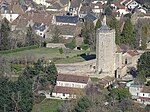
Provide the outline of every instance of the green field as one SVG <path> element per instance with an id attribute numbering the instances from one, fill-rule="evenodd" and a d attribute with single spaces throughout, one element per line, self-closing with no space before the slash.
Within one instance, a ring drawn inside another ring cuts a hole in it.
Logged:
<path id="1" fill-rule="evenodd" d="M 57 107 L 64 101 L 60 100 L 48 99 L 47 99 L 42 102 L 38 104 L 35 104 L 33 107 L 33 108 L 32 112 L 57 112 Z"/>
<path id="2" fill-rule="evenodd" d="M 61 54 L 59 53 L 59 49 L 57 48 L 33 48 L 35 49 L 21 51 L 9 53 L 3 54 L 4 53 L 0 53 L 0 55 L 4 56 L 10 60 L 13 59 L 17 58 L 21 58 L 32 57 L 34 59 L 44 58 L 43 57 L 47 60 L 51 60 L 54 59 L 55 63 L 71 63 L 84 61 L 84 58 L 83 58 L 78 55 L 85 53 L 89 52 L 90 51 L 86 51 L 82 50 L 84 51 L 70 50 L 69 52 Z"/>

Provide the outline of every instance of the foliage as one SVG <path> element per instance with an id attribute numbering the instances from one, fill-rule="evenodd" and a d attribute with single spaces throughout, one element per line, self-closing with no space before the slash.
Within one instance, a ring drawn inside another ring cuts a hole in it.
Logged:
<path id="1" fill-rule="evenodd" d="M 124 17 L 131 18 L 132 14 L 130 13 L 128 13 L 124 15 Z"/>
<path id="2" fill-rule="evenodd" d="M 37 83 L 33 83 L 38 87 L 39 85 L 46 86 L 47 83 L 49 83 L 53 85 L 57 84 L 56 83 L 57 77 L 58 72 L 57 74 L 57 70 L 54 63 L 53 62 L 47 63 L 45 63 L 47 62 L 43 60 L 45 59 L 39 59 L 35 64 L 34 62 L 33 66 L 27 66 L 24 71 L 24 74 L 30 78 L 33 82 L 39 82 Z"/>
<path id="3" fill-rule="evenodd" d="M 91 103 L 89 99 L 87 99 L 89 98 L 85 96 L 80 99 L 75 107 L 74 111 L 77 112 L 86 112 L 87 108 L 89 108 L 91 105 Z"/>
<path id="4" fill-rule="evenodd" d="M 147 84 L 147 86 L 150 86 L 150 81 L 148 81 Z"/>
<path id="5" fill-rule="evenodd" d="M 4 112 L 8 112 L 12 111 L 17 112 L 31 112 L 33 104 L 33 98 L 32 87 L 29 79 L 25 76 L 21 75 L 18 79 L 18 80 L 14 82 L 10 81 L 7 77 L 1 77 L 0 80 L 0 95 L 1 93 L 0 98 L 0 111 Z"/>
<path id="6" fill-rule="evenodd" d="M 122 101 L 122 100 L 130 98 L 130 94 L 128 90 L 129 89 L 123 88 L 115 88 L 113 89 L 112 89 L 110 93 L 112 97 L 118 99 L 116 100 Z"/>
<path id="7" fill-rule="evenodd" d="M 96 23 L 96 27 L 95 25 L 96 29 L 101 27 L 102 25 L 101 20 L 99 18 L 97 22 Z"/>
<path id="8" fill-rule="evenodd" d="M 84 44 L 86 44 L 90 46 L 91 50 L 95 50 L 96 45 L 95 38 L 95 30 L 94 25 L 92 21 L 88 21 L 84 22 L 84 23 L 83 27 L 81 31 L 81 35 L 84 39 Z"/>
<path id="9" fill-rule="evenodd" d="M 115 36 L 115 42 L 118 46 L 120 43 L 121 39 L 120 34 L 119 23 L 115 17 L 114 16 L 110 16 L 110 18 L 108 22 L 107 21 L 108 26 L 112 28 L 113 30 L 114 28 L 116 32 L 116 36 L 115 34 L 116 38 Z"/>
<path id="10" fill-rule="evenodd" d="M 55 43 L 60 43 L 62 41 L 62 37 L 61 36 L 60 37 L 61 33 L 60 29 L 56 26 L 55 26 L 52 37 L 52 42 Z"/>
<path id="11" fill-rule="evenodd" d="M 108 15 L 112 15 L 112 10 L 108 5 L 105 10 L 105 14 Z"/>
<path id="12" fill-rule="evenodd" d="M 10 30 L 11 30 L 10 27 L 9 23 L 5 17 L 4 20 L 2 22 L 0 30 L 0 39 L 1 37 L 0 42 L 0 52 L 2 50 L 6 50 L 10 49 L 10 38 L 9 40 Z"/>
<path id="13" fill-rule="evenodd" d="M 76 42 L 74 37 L 73 39 L 70 43 L 66 43 L 65 45 L 67 48 L 74 49 L 76 46 Z"/>
<path id="14" fill-rule="evenodd" d="M 142 27 L 141 31 L 142 31 L 141 44 L 141 49 L 144 50 L 147 48 L 147 40 L 148 28 L 147 24 L 143 24 Z"/>
<path id="15" fill-rule="evenodd" d="M 132 47 L 134 47 L 135 42 L 135 38 L 134 31 L 135 30 L 133 25 L 132 24 L 130 19 L 127 19 L 124 25 L 123 31 L 122 32 L 122 36 L 121 43 L 128 45 Z"/>
<path id="16" fill-rule="evenodd" d="M 59 51 L 60 54 L 63 54 L 64 52 L 62 48 L 60 48 Z"/>
<path id="17" fill-rule="evenodd" d="M 88 45 L 83 44 L 80 46 L 83 50 L 87 50 L 88 49 Z"/>
<path id="18" fill-rule="evenodd" d="M 150 68 L 149 70 L 150 66 L 150 52 L 146 52 L 144 53 L 143 53 L 138 61 L 137 68 L 138 75 L 138 79 L 139 79 L 143 82 L 145 82 L 145 76 L 150 74 Z"/>
<path id="19" fill-rule="evenodd" d="M 29 28 L 28 26 L 25 40 L 25 46 L 29 46 L 38 44 L 38 42 L 37 38 L 38 38 L 33 29 L 29 24 Z"/>
<path id="20" fill-rule="evenodd" d="M 8 50 L 0 51 L 0 54 L 6 54 L 18 52 L 22 51 L 27 50 L 35 49 L 39 47 L 38 45 L 31 45 L 33 46 L 23 47 L 10 50 Z"/>

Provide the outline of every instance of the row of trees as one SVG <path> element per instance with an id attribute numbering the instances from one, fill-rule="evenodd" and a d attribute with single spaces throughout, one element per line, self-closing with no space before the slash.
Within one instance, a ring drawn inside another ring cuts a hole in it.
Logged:
<path id="1" fill-rule="evenodd" d="M 42 89 L 50 90 L 51 93 L 56 82 L 57 78 L 57 70 L 54 64 L 55 63 L 49 62 L 51 63 L 45 63 L 47 62 L 43 60 L 45 59 L 39 59 L 37 62 L 32 65 L 27 65 L 23 71 L 19 74 L 18 80 L 14 81 L 12 81 L 10 77 L 9 77 L 4 74 L 5 70 L 3 66 L 1 66 L 0 71 L 0 95 L 0 111 L 3 112 L 31 112 L 33 107 L 34 102 L 36 99 L 37 91 Z M 4 62 L 2 60 L 2 63 L 0 61 L 0 65 Z"/>
<path id="2" fill-rule="evenodd" d="M 130 100 L 130 96 L 131 96 L 128 90 L 123 88 L 115 88 L 117 89 L 112 89 L 109 94 L 107 94 L 103 91 L 99 92 L 90 91 L 91 93 L 80 98 L 76 100 L 74 100 L 66 101 L 59 106 L 57 110 L 57 112 L 115 112 L 119 111 L 122 112 L 149 112 L 141 108 L 137 104 Z"/>
<path id="3" fill-rule="evenodd" d="M 126 17 L 125 20 L 122 31 L 121 30 L 122 25 L 120 25 L 120 22 L 113 16 L 108 16 L 107 19 L 107 24 L 110 28 L 115 29 L 116 33 L 116 37 L 115 41 L 117 45 L 125 44 L 126 45 L 132 48 L 145 49 L 146 49 L 147 45 L 146 42 L 147 44 L 148 27 L 149 26 L 145 23 L 141 22 L 141 24 L 139 25 L 134 26 L 131 21 L 129 17 Z M 96 41 L 95 43 L 96 37 L 96 31 L 101 25 L 102 24 L 100 20 L 98 20 L 95 27 L 92 21 L 86 21 L 83 26 L 81 33 L 81 35 L 84 39 L 84 44 L 86 44 L 90 46 L 90 48 L 95 49 L 95 47 Z"/>
<path id="4" fill-rule="evenodd" d="M 0 51 L 5 50 L 13 49 L 15 48 L 29 46 L 33 45 L 37 45 L 41 44 L 42 41 L 40 37 L 36 35 L 36 34 L 30 25 L 29 28 L 28 26 L 26 33 L 22 34 L 25 35 L 21 38 L 22 37 L 18 34 L 14 36 L 12 30 L 11 32 L 11 27 L 9 22 L 7 21 L 8 20 L 4 18 L 2 21 L 0 29 Z"/>

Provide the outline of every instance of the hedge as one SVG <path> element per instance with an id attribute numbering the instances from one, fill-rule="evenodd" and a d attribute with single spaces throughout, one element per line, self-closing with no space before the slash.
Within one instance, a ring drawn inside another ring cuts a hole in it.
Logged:
<path id="1" fill-rule="evenodd" d="M 0 54 L 6 54 L 18 52 L 22 51 L 27 50 L 35 49 L 39 47 L 38 45 L 32 45 L 34 46 L 23 47 L 10 50 L 8 50 L 0 51 Z"/>

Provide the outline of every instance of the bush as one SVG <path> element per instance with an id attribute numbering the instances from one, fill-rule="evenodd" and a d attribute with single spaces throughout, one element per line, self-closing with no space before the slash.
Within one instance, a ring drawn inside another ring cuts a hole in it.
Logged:
<path id="1" fill-rule="evenodd" d="M 60 54 L 63 54 L 64 52 L 62 48 L 60 48 L 59 51 Z"/>
<path id="2" fill-rule="evenodd" d="M 87 50 L 88 49 L 88 45 L 84 44 L 83 43 L 80 47 L 84 50 Z"/>
<path id="3" fill-rule="evenodd" d="M 65 45 L 67 48 L 74 49 L 76 46 L 75 37 L 70 43 L 66 43 Z"/>

